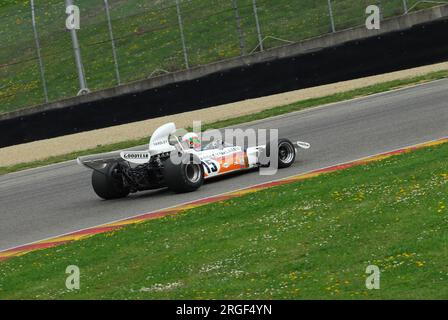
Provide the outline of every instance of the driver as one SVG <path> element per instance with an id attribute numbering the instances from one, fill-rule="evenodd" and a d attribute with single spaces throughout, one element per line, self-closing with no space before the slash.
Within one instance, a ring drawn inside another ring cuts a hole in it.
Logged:
<path id="1" fill-rule="evenodd" d="M 193 132 L 185 134 L 182 138 L 182 141 L 186 143 L 190 147 L 188 148 L 193 149 L 196 151 L 201 151 L 201 142 L 199 137 L 200 136 Z"/>

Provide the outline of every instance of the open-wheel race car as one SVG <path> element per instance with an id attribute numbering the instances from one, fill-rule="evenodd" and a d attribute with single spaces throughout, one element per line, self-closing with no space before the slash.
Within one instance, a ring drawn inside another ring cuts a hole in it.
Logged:
<path id="1" fill-rule="evenodd" d="M 229 144 L 222 141 L 213 141 L 207 144 L 202 144 L 198 134 L 191 132 L 180 135 L 174 123 L 168 123 L 156 129 L 151 137 L 148 150 L 142 151 L 135 151 L 129 150 L 77 158 L 78 163 L 93 170 L 92 177 L 92 185 L 95 192 L 98 196 L 106 200 L 122 198 L 139 191 L 151 190 L 166 187 L 173 191 L 178 193 L 195 191 L 208 179 L 239 171 L 252 169 L 270 165 L 270 159 L 267 155 L 271 153 L 270 147 L 272 143 L 250 147 L 245 147 Z M 272 152 L 278 161 L 278 168 L 286 168 L 292 165 L 296 158 L 297 148 L 310 149 L 309 143 L 299 141 L 294 143 L 287 139 L 278 139 L 275 144 L 276 152 Z"/>

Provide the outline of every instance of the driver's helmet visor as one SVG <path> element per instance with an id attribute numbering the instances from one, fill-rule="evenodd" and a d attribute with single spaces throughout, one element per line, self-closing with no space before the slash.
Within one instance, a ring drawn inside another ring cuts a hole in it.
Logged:
<path id="1" fill-rule="evenodd" d="M 200 150 L 201 148 L 201 142 L 199 138 L 200 137 L 195 136 L 191 136 L 183 140 L 188 144 L 188 148 L 194 149 L 196 150 Z"/>
<path id="2" fill-rule="evenodd" d="M 195 138 L 191 139 L 190 143 L 190 147 L 196 150 L 200 150 L 201 148 L 201 143 L 199 139 L 200 138 Z"/>

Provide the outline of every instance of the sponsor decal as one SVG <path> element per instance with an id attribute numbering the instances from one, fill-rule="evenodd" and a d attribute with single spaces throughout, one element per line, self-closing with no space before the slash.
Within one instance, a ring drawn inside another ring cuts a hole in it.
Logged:
<path id="1" fill-rule="evenodd" d="M 228 147 L 224 149 L 220 150 L 213 150 L 201 152 L 199 153 L 199 157 L 203 160 L 209 158 L 215 158 L 227 156 L 231 155 L 242 150 L 241 147 L 235 146 L 237 147 Z"/>
<path id="2" fill-rule="evenodd" d="M 150 158 L 150 154 L 146 151 L 124 151 L 120 153 L 121 158 L 126 161 L 136 164 L 144 164 L 149 162 Z"/>
<path id="3" fill-rule="evenodd" d="M 151 144 L 154 146 L 159 146 L 169 144 L 169 143 L 168 139 L 163 139 L 155 141 Z"/>

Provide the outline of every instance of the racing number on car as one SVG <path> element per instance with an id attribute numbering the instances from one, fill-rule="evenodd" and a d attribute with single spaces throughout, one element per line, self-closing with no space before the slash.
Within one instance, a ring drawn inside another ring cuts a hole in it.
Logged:
<path id="1" fill-rule="evenodd" d="M 203 160 L 202 163 L 204 167 L 207 172 L 208 175 L 217 173 L 219 169 L 217 165 L 214 161 L 208 160 Z"/>

